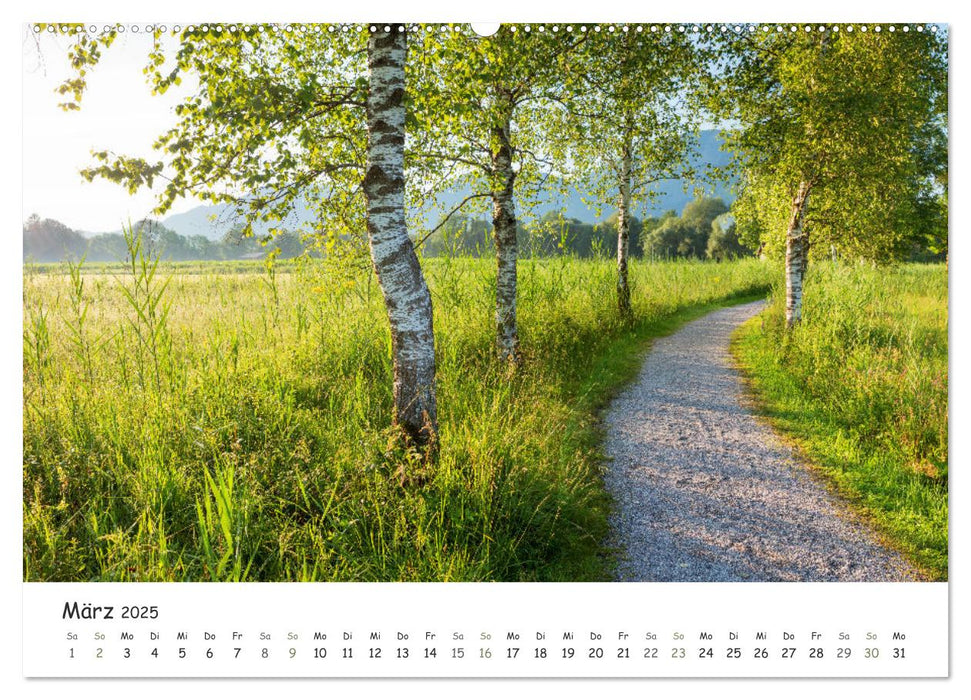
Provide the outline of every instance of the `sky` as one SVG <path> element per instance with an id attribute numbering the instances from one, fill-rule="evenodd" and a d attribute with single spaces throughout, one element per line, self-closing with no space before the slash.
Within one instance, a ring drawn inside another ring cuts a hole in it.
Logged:
<path id="1" fill-rule="evenodd" d="M 121 185 L 104 180 L 86 181 L 78 174 L 82 168 L 93 163 L 91 150 L 108 150 L 155 160 L 151 146 L 156 137 L 175 123 L 173 108 L 187 91 L 186 85 L 160 96 L 153 96 L 142 71 L 152 40 L 152 35 L 125 33 L 104 53 L 102 60 L 88 75 L 88 89 L 82 101 L 80 111 L 64 111 L 57 106 L 66 99 L 54 90 L 72 74 L 67 56 L 70 38 L 43 33 L 35 39 L 26 28 L 23 34 L 23 219 L 36 212 L 43 218 L 54 218 L 75 229 L 90 232 L 114 231 L 128 221 L 137 221 L 150 213 L 155 201 L 153 192 L 143 190 L 132 196 Z M 182 200 L 175 204 L 170 213 L 183 212 L 201 203 L 195 200 Z"/>

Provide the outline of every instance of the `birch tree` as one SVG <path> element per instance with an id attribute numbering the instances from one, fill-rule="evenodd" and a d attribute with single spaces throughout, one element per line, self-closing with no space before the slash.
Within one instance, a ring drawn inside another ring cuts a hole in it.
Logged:
<path id="1" fill-rule="evenodd" d="M 406 31 L 394 25 L 377 25 L 368 39 L 369 85 L 367 100 L 368 164 L 363 186 L 367 200 L 367 227 L 373 264 L 384 296 L 391 332 L 394 378 L 395 420 L 413 442 L 423 445 L 432 443 L 437 430 L 433 320 L 431 298 L 406 226 L 404 162 L 405 130 L 405 75 Z"/>
<path id="2" fill-rule="evenodd" d="M 928 134 L 946 132 L 946 45 L 942 35 L 925 26 L 819 26 L 735 28 L 718 38 L 723 48 L 721 114 L 738 124 L 726 132 L 741 173 L 742 190 L 734 208 L 741 235 L 765 245 L 766 251 L 785 256 L 786 324 L 791 328 L 801 320 L 804 280 L 811 252 L 817 246 L 827 255 L 831 246 L 846 254 L 879 261 L 894 259 L 906 249 L 920 214 L 918 205 L 939 175 L 921 154 Z"/>
<path id="3" fill-rule="evenodd" d="M 625 26 L 596 32 L 570 67 L 569 81 L 572 86 L 567 135 L 571 142 L 573 163 L 582 183 L 598 204 L 613 201 L 617 208 L 617 305 L 623 316 L 631 313 L 631 293 L 628 273 L 631 219 L 638 208 L 652 199 L 654 188 L 662 181 L 691 176 L 689 162 L 698 127 L 698 111 L 689 107 L 688 94 L 700 73 L 698 51 L 686 34 L 669 27 L 637 31 L 636 27 Z"/>
<path id="4" fill-rule="evenodd" d="M 468 184 L 473 192 L 447 215 L 484 201 L 490 205 L 496 254 L 496 342 L 499 358 L 514 365 L 519 360 L 519 336 L 517 314 L 518 215 L 517 199 L 552 181 L 559 158 L 552 140 L 548 138 L 552 117 L 563 94 L 562 70 L 565 59 L 585 40 L 581 28 L 504 25 L 492 37 L 480 37 L 467 29 L 455 27 L 426 31 L 416 60 L 411 66 L 417 88 L 413 93 L 416 119 L 422 124 L 413 157 L 421 163 L 419 170 L 425 173 L 438 170 L 438 186 L 448 187 L 460 182 Z"/>
<path id="5" fill-rule="evenodd" d="M 380 23 L 369 33 L 368 26 L 308 25 L 214 25 L 162 30 L 137 38 L 147 43 L 146 75 L 154 93 L 164 93 L 186 79 L 198 85 L 176 108 L 177 123 L 155 140 L 156 161 L 103 150 L 94 153 L 95 163 L 81 174 L 90 179 L 101 177 L 120 183 L 131 191 L 161 183 L 155 214 L 164 214 L 178 198 L 190 196 L 231 208 L 241 220 L 241 232 L 251 235 L 256 221 L 279 225 L 299 206 L 314 213 L 309 233 L 334 244 L 365 240 L 385 299 L 391 335 L 394 367 L 394 421 L 410 441 L 421 446 L 432 442 L 437 429 L 431 299 L 404 222 L 405 77 L 406 38 L 397 25 Z M 99 35 L 78 34 L 69 55 L 77 74 L 61 87 L 66 109 L 78 109 L 88 74 L 117 36 L 114 31 Z"/>

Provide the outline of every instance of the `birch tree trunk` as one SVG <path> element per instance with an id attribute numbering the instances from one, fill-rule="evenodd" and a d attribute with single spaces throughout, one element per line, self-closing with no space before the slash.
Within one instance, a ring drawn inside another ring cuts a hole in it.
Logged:
<path id="1" fill-rule="evenodd" d="M 367 202 L 367 226 L 372 260 L 383 295 L 390 324 L 394 373 L 394 420 L 410 442 L 422 446 L 433 444 L 437 431 L 434 342 L 431 298 L 412 243 L 407 234 L 404 205 L 405 77 L 406 36 L 393 25 L 390 32 L 383 31 L 383 25 L 378 25 L 378 31 L 371 33 L 368 40 L 369 88 L 367 101 L 368 155 L 367 169 L 363 184 Z"/>
<path id="2" fill-rule="evenodd" d="M 496 310 L 497 346 L 500 358 L 514 363 L 518 361 L 519 343 L 517 325 L 517 223 L 513 191 L 515 176 L 512 165 L 512 148 L 510 142 L 511 109 L 504 111 L 501 123 L 493 128 L 492 183 L 493 220 L 497 262 L 497 287 Z"/>
<path id="3" fill-rule="evenodd" d="M 627 316 L 631 315 L 631 294 L 629 285 L 628 268 L 630 224 L 631 189 L 632 167 L 632 147 L 631 138 L 629 131 L 625 138 L 619 174 L 619 183 L 617 261 L 617 285 L 618 307 L 622 315 Z"/>
<path id="4" fill-rule="evenodd" d="M 804 214 L 810 191 L 810 183 L 802 181 L 793 200 L 790 218 L 787 230 L 785 271 L 786 283 L 786 328 L 793 328 L 801 319 L 804 278 L 808 263 L 809 235 L 804 230 Z"/>

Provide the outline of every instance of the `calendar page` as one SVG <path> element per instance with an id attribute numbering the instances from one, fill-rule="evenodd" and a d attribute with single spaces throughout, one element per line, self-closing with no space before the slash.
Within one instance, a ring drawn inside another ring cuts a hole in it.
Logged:
<path id="1" fill-rule="evenodd" d="M 22 488 L 23 674 L 27 678 L 945 678 L 949 676 L 948 25 L 922 22 L 652 22 L 646 9 L 638 21 L 494 23 L 233 21 L 31 21 L 23 25 Z"/>

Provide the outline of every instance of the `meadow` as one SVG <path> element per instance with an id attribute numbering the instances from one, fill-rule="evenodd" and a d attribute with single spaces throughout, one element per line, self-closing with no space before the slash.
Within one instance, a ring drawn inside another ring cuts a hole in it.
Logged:
<path id="1" fill-rule="evenodd" d="M 614 262 L 566 257 L 521 260 L 519 310 L 524 363 L 514 374 L 494 359 L 495 261 L 469 258 L 433 258 L 422 262 L 434 297 L 441 451 L 434 463 L 402 450 L 391 429 L 391 359 L 386 318 L 379 289 L 369 269 L 338 268 L 313 260 L 287 265 L 165 265 L 137 255 L 129 266 L 24 268 L 23 500 L 25 580 L 75 581 L 342 580 L 348 581 L 599 580 L 610 577 L 611 553 L 603 548 L 610 504 L 602 486 L 597 413 L 617 387 L 633 375 L 649 340 L 719 305 L 765 295 L 774 269 L 761 261 L 632 263 L 633 322 L 616 311 Z"/>
<path id="2" fill-rule="evenodd" d="M 932 580 L 947 580 L 948 562 L 948 286 L 946 266 L 906 264 L 891 268 L 814 263 L 807 279 L 803 323 L 789 334 L 783 328 L 784 293 L 776 288 L 767 311 L 742 327 L 736 335 L 734 353 L 751 382 L 764 414 L 789 437 L 851 503 Z"/>

